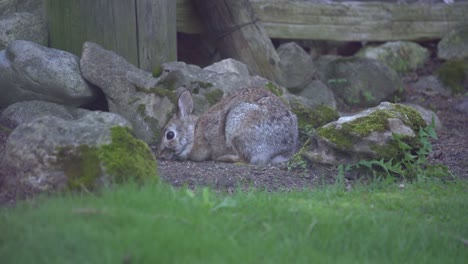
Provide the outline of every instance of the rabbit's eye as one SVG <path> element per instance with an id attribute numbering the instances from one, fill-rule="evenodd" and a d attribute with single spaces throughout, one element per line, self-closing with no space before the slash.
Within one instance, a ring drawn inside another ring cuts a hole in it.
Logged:
<path id="1" fill-rule="evenodd" d="M 168 131 L 166 134 L 166 136 L 167 140 L 171 140 L 175 137 L 175 133 L 172 131 Z"/>

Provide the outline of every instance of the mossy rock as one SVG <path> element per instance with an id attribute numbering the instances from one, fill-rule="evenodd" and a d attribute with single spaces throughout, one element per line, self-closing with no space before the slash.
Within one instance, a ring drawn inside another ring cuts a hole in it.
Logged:
<path id="1" fill-rule="evenodd" d="M 204 95 L 210 106 L 212 106 L 221 100 L 224 94 L 224 92 L 223 91 L 219 89 L 215 89 L 215 90 L 208 92 L 207 91 Z"/>
<path id="2" fill-rule="evenodd" d="M 161 76 L 163 72 L 164 69 L 163 68 L 160 64 L 159 66 L 157 66 L 153 69 L 152 74 L 153 77 L 157 78 Z"/>
<path id="3" fill-rule="evenodd" d="M 324 105 L 320 105 L 312 109 L 306 107 L 302 105 L 295 104 L 292 109 L 298 118 L 298 124 L 299 128 L 314 128 L 314 129 L 336 120 L 340 117 L 337 111 L 328 106 Z"/>
<path id="4" fill-rule="evenodd" d="M 392 98 L 396 92 L 403 89 L 403 84 L 395 70 L 390 68 L 384 64 L 372 59 L 357 57 L 345 57 L 336 59 L 328 63 L 321 70 L 322 82 L 332 89 L 339 103 L 349 107 L 369 107 L 374 106 L 383 101 Z"/>
<path id="5" fill-rule="evenodd" d="M 292 110 L 296 115 L 298 119 L 298 127 L 299 131 L 300 141 L 303 142 L 312 134 L 315 129 L 333 121 L 338 120 L 339 116 L 338 112 L 330 107 L 325 105 L 320 105 L 314 108 L 307 108 L 302 104 L 297 102 L 292 105 Z"/>
<path id="6" fill-rule="evenodd" d="M 451 60 L 443 64 L 437 71 L 437 77 L 441 80 L 443 84 L 450 88 L 453 94 L 462 94 L 466 91 L 468 84 L 468 61 L 464 60 Z"/>
<path id="7" fill-rule="evenodd" d="M 283 95 L 283 90 L 279 87 L 273 83 L 272 82 L 268 82 L 265 86 L 265 88 L 274 94 L 279 97 L 282 97 Z"/>
<path id="8" fill-rule="evenodd" d="M 398 104 L 383 103 L 377 107 L 372 108 L 353 116 L 343 117 L 316 130 L 316 135 L 319 141 L 323 142 L 322 146 L 327 146 L 341 154 L 347 153 L 345 159 L 349 159 L 356 161 L 362 158 L 373 158 L 377 159 L 384 158 L 398 158 L 400 151 L 392 137 L 393 133 L 400 134 L 404 142 L 416 149 L 420 147 L 418 141 L 414 140 L 420 128 L 426 126 L 425 122 L 416 110 L 406 105 Z"/>
<path id="9" fill-rule="evenodd" d="M 392 68 L 396 71 L 402 73 L 417 69 L 422 66 L 423 66 L 429 57 L 429 51 L 425 48 L 416 43 L 405 41 L 398 41 L 394 42 L 389 42 L 375 47 L 371 46 L 364 48 L 358 52 L 358 56 L 374 59 L 380 61 L 388 66 Z"/>
<path id="10" fill-rule="evenodd" d="M 139 92 L 147 93 L 148 94 L 153 94 L 159 97 L 167 97 L 171 102 L 175 104 L 177 101 L 177 95 L 176 91 L 169 90 L 161 86 L 158 86 L 154 87 L 147 88 L 141 87 L 136 87 L 136 90 Z M 131 101 L 134 103 L 135 99 Z"/>
<path id="11" fill-rule="evenodd" d="M 68 181 L 68 188 L 73 190 L 85 188 L 89 190 L 94 190 L 100 187 L 115 183 L 121 183 L 129 181 L 142 182 L 153 180 L 158 180 L 156 162 L 152 153 L 148 146 L 144 142 L 133 137 L 129 129 L 124 127 L 113 127 L 111 130 L 112 143 L 97 147 L 85 145 L 75 147 L 68 147 L 59 149 L 57 156 L 58 157 L 57 164 L 61 165 Z"/>

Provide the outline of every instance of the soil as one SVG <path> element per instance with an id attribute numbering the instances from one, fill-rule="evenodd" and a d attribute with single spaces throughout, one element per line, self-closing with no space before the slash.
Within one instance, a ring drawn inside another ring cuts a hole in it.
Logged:
<path id="1" fill-rule="evenodd" d="M 257 188 L 271 191 L 282 190 L 286 191 L 295 189 L 299 190 L 333 182 L 338 172 L 336 168 L 313 167 L 305 170 L 288 170 L 286 164 L 259 166 L 247 164 L 232 164 L 209 161 L 205 162 L 192 162 L 188 161 L 180 162 L 159 160 L 159 172 L 163 179 L 175 186 L 187 186 L 193 188 L 197 186 L 209 186 L 219 190 L 225 190 L 229 192 L 238 188 Z M 465 134 L 468 130 L 468 112 L 464 113 L 458 109 L 463 104 L 468 105 L 468 97 L 444 95 L 437 93 L 430 93 L 416 90 L 408 83 L 406 93 L 406 102 L 416 103 L 434 111 L 443 123 L 443 128 L 437 132 L 439 140 L 432 140 L 433 150 L 429 157 L 429 162 L 433 164 L 442 164 L 448 167 L 452 173 L 464 179 L 468 179 L 468 138 Z"/>
<path id="2" fill-rule="evenodd" d="M 256 188 L 271 191 L 287 191 L 295 189 L 299 190 L 333 182 L 337 173 L 336 168 L 328 168 L 314 167 L 304 170 L 289 170 L 285 164 L 258 166 L 247 164 L 232 164 L 209 161 L 203 162 L 196 162 L 186 161 L 182 162 L 158 160 L 159 173 L 163 180 L 174 186 L 186 186 L 193 188 L 204 186 L 210 186 L 219 191 L 225 191 L 229 193 L 239 188 L 244 189 Z M 418 72 L 406 77 L 406 86 L 405 101 L 419 104 L 434 111 L 439 117 L 443 124 L 443 128 L 438 131 L 438 140 L 433 141 L 433 151 L 430 155 L 429 162 L 434 163 L 439 163 L 448 167 L 452 173 L 464 179 L 468 179 L 468 138 L 465 134 L 468 130 L 468 96 L 452 96 L 447 93 L 429 92 L 425 90 L 417 90 L 411 86 L 418 77 Z M 7 131 L 0 129 L 0 153 L 3 149 L 8 135 Z M 11 123 L 0 120 L 0 124 L 4 127 L 13 127 Z M 430 71 L 432 66 L 428 65 L 425 71 Z M 428 74 L 424 72 L 419 74 Z"/>

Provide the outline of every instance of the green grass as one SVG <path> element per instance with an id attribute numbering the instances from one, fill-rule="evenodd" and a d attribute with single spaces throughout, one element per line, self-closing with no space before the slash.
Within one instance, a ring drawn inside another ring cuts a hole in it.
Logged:
<path id="1" fill-rule="evenodd" d="M 338 185 L 322 187 L 309 191 L 284 193 L 252 192 L 239 192 L 231 196 L 204 189 L 194 192 L 184 189 L 174 189 L 164 184 L 141 186 L 128 184 L 110 189 L 98 194 L 71 194 L 52 197 L 43 197 L 27 202 L 20 202 L 13 208 L 0 208 L 0 263 L 352 263 L 466 263 L 468 252 L 466 241 L 468 237 L 468 184 L 465 180 L 448 183 L 421 183 L 409 184 L 402 190 L 395 184 L 358 186 L 351 191 L 345 191 Z"/>

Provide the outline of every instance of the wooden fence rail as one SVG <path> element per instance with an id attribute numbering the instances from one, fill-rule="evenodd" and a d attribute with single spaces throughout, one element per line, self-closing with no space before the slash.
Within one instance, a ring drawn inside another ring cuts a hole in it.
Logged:
<path id="1" fill-rule="evenodd" d="M 347 41 L 377 41 L 437 39 L 442 37 L 450 30 L 457 27 L 468 27 L 468 1 L 458 2 L 451 4 L 446 4 L 442 2 L 438 4 L 402 4 L 378 2 L 340 2 L 321 4 L 305 1 L 283 0 L 250 0 L 253 8 L 258 17 L 262 21 L 268 36 L 272 38 L 328 40 Z M 199 33 L 203 31 L 199 18 L 194 10 L 192 0 L 177 0 L 177 31 L 187 33 Z"/>

